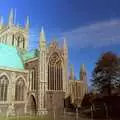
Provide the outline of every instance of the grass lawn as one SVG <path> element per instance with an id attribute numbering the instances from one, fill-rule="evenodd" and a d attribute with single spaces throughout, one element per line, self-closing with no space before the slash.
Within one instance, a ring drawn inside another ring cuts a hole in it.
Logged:
<path id="1" fill-rule="evenodd" d="M 30 116 L 16 117 L 12 117 L 0 116 L 0 120 L 51 120 L 53 119 L 49 119 L 51 118 L 47 116 Z"/>

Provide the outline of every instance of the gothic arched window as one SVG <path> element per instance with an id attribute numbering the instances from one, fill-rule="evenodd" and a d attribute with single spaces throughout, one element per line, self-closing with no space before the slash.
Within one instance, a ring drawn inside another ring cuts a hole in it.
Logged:
<path id="1" fill-rule="evenodd" d="M 8 83 L 9 83 L 8 78 L 4 75 L 0 77 L 0 101 L 6 101 L 7 99 L 7 95 Z"/>
<path id="2" fill-rule="evenodd" d="M 62 71 L 63 73 L 62 65 L 62 61 L 59 55 L 58 56 L 58 52 L 57 54 L 56 52 L 52 54 L 49 59 L 48 68 L 48 89 L 51 90 L 63 90 L 63 76 Z"/>
<path id="3" fill-rule="evenodd" d="M 19 78 L 16 83 L 15 92 L 15 100 L 18 101 L 23 101 L 24 99 L 24 85 L 25 87 L 24 80 L 21 78 Z"/>

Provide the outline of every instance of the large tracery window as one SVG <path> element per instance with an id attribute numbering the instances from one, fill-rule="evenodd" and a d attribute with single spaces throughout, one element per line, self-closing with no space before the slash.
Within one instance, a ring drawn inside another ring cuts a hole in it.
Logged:
<path id="1" fill-rule="evenodd" d="M 15 100 L 18 101 L 23 101 L 24 99 L 24 90 L 25 84 L 23 79 L 21 78 L 19 78 L 16 83 L 15 94 Z"/>
<path id="2" fill-rule="evenodd" d="M 8 78 L 4 75 L 0 77 L 0 101 L 6 101 L 7 99 L 7 95 L 8 83 L 9 83 Z"/>
<path id="3" fill-rule="evenodd" d="M 51 57 L 49 58 L 48 69 L 48 90 L 63 90 L 63 78 L 62 71 L 63 73 L 62 68 L 62 61 L 59 56 L 58 53 L 53 53 Z"/>

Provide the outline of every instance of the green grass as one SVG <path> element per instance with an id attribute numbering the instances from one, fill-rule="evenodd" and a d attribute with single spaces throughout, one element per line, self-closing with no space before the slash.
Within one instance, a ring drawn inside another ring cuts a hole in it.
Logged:
<path id="1" fill-rule="evenodd" d="M 23 116 L 19 117 L 10 117 L 0 116 L 0 120 L 52 120 L 50 117 L 46 116 L 25 116 L 21 117 Z"/>

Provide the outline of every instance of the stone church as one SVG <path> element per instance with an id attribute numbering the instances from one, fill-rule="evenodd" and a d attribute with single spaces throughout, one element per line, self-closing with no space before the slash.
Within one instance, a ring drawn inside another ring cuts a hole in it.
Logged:
<path id="1" fill-rule="evenodd" d="M 11 9 L 8 20 L 8 24 L 4 24 L 2 16 L 0 19 L 0 113 L 8 116 L 11 115 L 35 114 L 46 114 L 53 109 L 58 110 L 62 110 L 64 107 L 64 100 L 67 96 L 71 96 L 73 103 L 76 98 L 82 99 L 85 93 L 87 93 L 86 71 L 83 64 L 81 68 L 81 73 L 80 80 L 75 80 L 73 76 L 73 69 L 70 70 L 70 77 L 68 77 L 68 49 L 67 44 L 65 39 L 61 48 L 58 44 L 54 39 L 49 45 L 47 45 L 45 35 L 43 28 L 41 30 L 39 40 L 39 48 L 31 51 L 28 50 L 29 40 L 29 20 L 28 16 L 24 27 L 14 24 L 14 13 L 12 9 Z"/>

